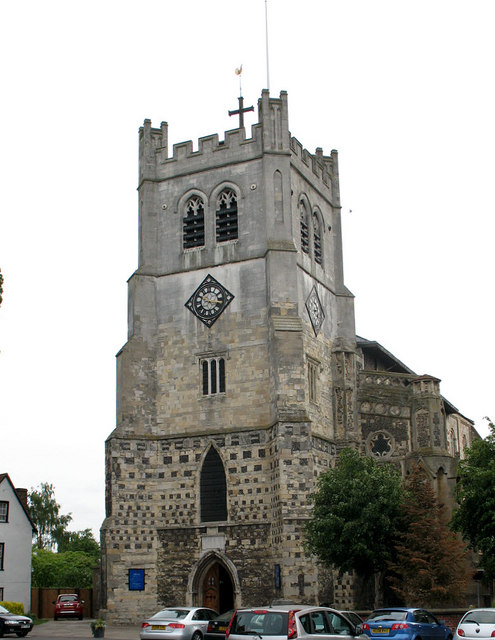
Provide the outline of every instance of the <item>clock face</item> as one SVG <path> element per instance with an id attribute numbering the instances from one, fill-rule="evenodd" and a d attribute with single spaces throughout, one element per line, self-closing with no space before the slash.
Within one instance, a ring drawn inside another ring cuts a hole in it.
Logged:
<path id="1" fill-rule="evenodd" d="M 309 312 L 313 320 L 318 323 L 320 320 L 322 315 L 322 311 L 319 305 L 317 300 L 313 297 L 308 303 L 309 308 Z"/>
<path id="2" fill-rule="evenodd" d="M 188 300 L 185 306 L 205 324 L 210 327 L 217 319 L 232 300 L 235 297 L 217 281 L 212 276 L 208 275 Z"/>
<path id="3" fill-rule="evenodd" d="M 222 307 L 224 302 L 224 295 L 222 289 L 215 285 L 209 285 L 202 286 L 196 294 L 194 298 L 194 303 L 197 314 L 206 317 L 214 316 L 218 314 Z"/>
<path id="4" fill-rule="evenodd" d="M 320 329 L 323 323 L 325 316 L 317 291 L 314 286 L 311 292 L 306 301 L 306 306 L 313 328 L 315 335 L 318 335 Z"/>

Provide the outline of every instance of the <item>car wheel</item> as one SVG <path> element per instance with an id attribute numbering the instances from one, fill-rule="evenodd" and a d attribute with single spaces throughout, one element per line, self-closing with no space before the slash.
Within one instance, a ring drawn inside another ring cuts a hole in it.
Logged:
<path id="1" fill-rule="evenodd" d="M 58 619 L 58 618 L 55 614 L 54 616 L 54 621 L 57 621 Z"/>
<path id="2" fill-rule="evenodd" d="M 192 636 L 191 640 L 202 640 L 202 636 L 200 632 L 199 631 L 195 631 Z"/>

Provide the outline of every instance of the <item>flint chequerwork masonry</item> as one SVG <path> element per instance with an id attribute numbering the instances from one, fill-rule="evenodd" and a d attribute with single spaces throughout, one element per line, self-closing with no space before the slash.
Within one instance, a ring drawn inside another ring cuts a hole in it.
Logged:
<path id="1" fill-rule="evenodd" d="M 274 99 L 264 90 L 258 104 L 259 119 L 247 139 L 244 127 L 226 132 L 223 142 L 215 135 L 201 138 L 196 152 L 190 142 L 175 145 L 169 157 L 167 123 L 156 129 L 146 120 L 139 133 L 139 264 L 129 281 L 128 341 L 117 356 L 117 423 L 106 444 L 106 518 L 101 529 L 103 614 L 111 622 L 136 622 L 166 605 L 201 605 L 221 611 L 240 605 L 262 605 L 279 598 L 308 603 L 333 602 L 342 608 L 353 607 L 353 581 L 321 570 L 303 550 L 302 526 L 311 513 L 307 499 L 319 474 L 334 465 L 337 454 L 345 445 L 398 466 L 406 473 L 411 460 L 420 461 L 442 501 L 451 503 L 457 462 L 476 434 L 472 423 L 441 396 L 438 378 L 416 375 L 380 345 L 355 335 L 353 296 L 344 285 L 338 165 L 338 152 L 309 154 L 289 132 L 287 94 Z"/>

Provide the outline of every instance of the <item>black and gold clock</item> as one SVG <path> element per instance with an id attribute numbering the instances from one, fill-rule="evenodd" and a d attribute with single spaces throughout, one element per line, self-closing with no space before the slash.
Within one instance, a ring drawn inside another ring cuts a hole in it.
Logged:
<path id="1" fill-rule="evenodd" d="M 214 278 L 209 274 L 203 281 L 185 304 L 186 307 L 207 326 L 211 327 L 229 304 L 233 300 L 234 296 L 222 285 Z"/>

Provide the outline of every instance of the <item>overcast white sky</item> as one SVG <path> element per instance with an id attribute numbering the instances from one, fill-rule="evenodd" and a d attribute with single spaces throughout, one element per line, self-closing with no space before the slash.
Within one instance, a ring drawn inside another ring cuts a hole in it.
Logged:
<path id="1" fill-rule="evenodd" d="M 52 482 L 64 513 L 73 512 L 72 528 L 98 531 L 104 516 L 104 441 L 115 425 L 115 354 L 126 341 L 126 281 L 137 266 L 137 131 L 145 118 L 168 121 L 171 144 L 236 127 L 226 112 L 236 106 L 240 86 L 233 70 L 242 63 L 245 104 L 255 104 L 267 82 L 265 51 L 265 0 L 43 0 L 7 1 L 0 3 L 0 53 L 2 64 L 0 175 L 0 267 L 5 277 L 4 301 L 0 309 L 0 472 L 8 472 L 16 486 L 29 488 Z M 382 344 L 416 372 L 439 376 L 443 395 L 487 435 L 486 414 L 495 419 L 493 360 L 495 193 L 494 186 L 495 130 L 494 35 L 495 2 L 486 0 L 268 0 L 271 95 L 288 90 L 290 130 L 309 151 L 339 149 L 343 217 L 346 285 L 356 296 L 357 333 Z M 256 116 L 248 113 L 245 124 L 254 124 Z"/>

